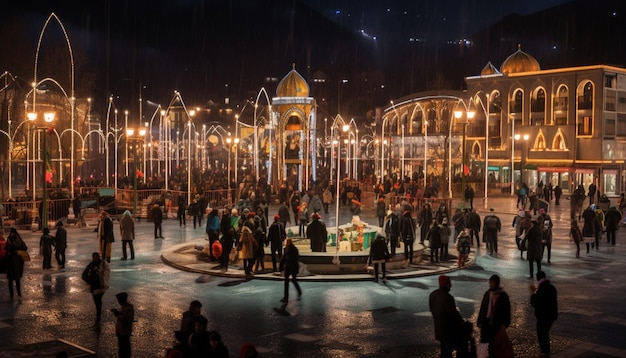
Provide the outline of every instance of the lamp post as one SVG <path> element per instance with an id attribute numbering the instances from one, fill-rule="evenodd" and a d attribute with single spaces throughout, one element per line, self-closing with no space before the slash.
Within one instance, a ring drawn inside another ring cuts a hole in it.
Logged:
<path id="1" fill-rule="evenodd" d="M 146 128 L 140 128 L 136 136 L 135 134 L 135 130 L 131 128 L 126 128 L 126 140 L 134 142 L 135 144 L 134 148 L 130 148 L 133 150 L 133 167 L 134 171 L 133 180 L 133 215 L 137 215 L 137 204 L 138 200 L 137 183 L 137 165 L 138 157 L 137 152 L 139 143 L 143 142 L 146 134 Z"/>
<path id="2" fill-rule="evenodd" d="M 462 138 L 462 163 L 461 176 L 462 180 L 461 187 L 461 196 L 464 203 L 466 199 L 465 195 L 466 177 L 465 171 L 466 165 L 467 155 L 465 146 L 466 144 L 466 130 L 467 126 L 473 118 L 476 112 L 471 108 L 471 102 L 469 109 L 461 99 L 454 112 L 455 118 L 457 119 L 457 123 L 463 125 Z M 462 104 L 465 108 L 465 117 L 466 118 L 462 119 L 464 113 L 463 109 L 459 108 L 459 104 Z"/>
<path id="3" fill-rule="evenodd" d="M 41 216 L 42 229 L 48 228 L 48 207 L 47 203 L 48 199 L 47 184 L 47 172 L 46 167 L 48 162 L 46 152 L 48 146 L 47 143 L 47 136 L 49 128 L 47 127 L 38 127 L 37 129 L 42 131 L 42 145 L 41 149 L 43 161 L 42 172 L 43 170 L 42 180 L 43 184 L 42 195 L 42 218 Z M 49 124 L 54 121 L 55 117 L 55 112 L 44 112 L 44 123 Z M 37 112 L 29 112 L 27 115 L 28 120 L 32 122 L 37 120 Z"/>
<path id="4" fill-rule="evenodd" d="M 227 174 L 228 186 L 228 190 L 232 189 L 231 188 L 231 179 L 230 181 L 231 175 L 231 152 L 232 146 L 231 148 L 232 139 L 231 134 L 229 131 L 228 136 L 226 139 L 228 154 Z M 233 193 L 232 197 L 233 203 L 234 201 L 234 195 Z"/>
<path id="5" fill-rule="evenodd" d="M 340 240 L 339 235 L 339 210 L 340 180 L 340 166 L 341 148 L 341 144 L 339 139 L 337 142 L 337 164 L 336 191 L 335 195 L 336 207 L 336 215 L 335 219 L 336 233 L 336 249 L 338 253 Z M 349 125 L 344 124 L 342 129 L 345 134 L 349 129 Z"/>

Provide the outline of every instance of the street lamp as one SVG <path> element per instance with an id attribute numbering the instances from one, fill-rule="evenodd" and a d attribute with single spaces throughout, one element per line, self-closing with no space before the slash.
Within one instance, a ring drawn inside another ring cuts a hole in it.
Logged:
<path id="1" fill-rule="evenodd" d="M 231 148 L 232 139 L 231 134 L 229 131 L 228 136 L 226 139 L 228 154 L 227 175 L 228 184 L 227 185 L 228 190 L 232 189 L 231 188 L 231 182 L 230 178 L 231 172 L 231 152 L 232 146 Z M 232 199 L 234 203 L 234 195 L 232 195 Z"/>
<path id="2" fill-rule="evenodd" d="M 335 192 L 336 210 L 335 222 L 336 230 L 335 229 L 336 236 L 336 249 L 338 253 L 340 240 L 339 235 L 339 211 L 340 189 L 340 184 L 339 186 L 340 178 L 340 166 L 341 148 L 341 144 L 340 140 L 337 140 L 337 165 L 336 176 L 337 174 L 336 181 L 336 194 Z M 349 130 L 349 125 L 344 124 L 342 127 L 344 133 Z"/>
<path id="3" fill-rule="evenodd" d="M 464 100 L 458 100 L 457 107 L 454 112 L 454 115 L 457 120 L 457 124 L 463 124 L 462 141 L 462 166 L 461 175 L 462 179 L 461 188 L 461 192 L 463 203 L 466 199 L 465 195 L 466 177 L 465 169 L 467 165 L 466 161 L 467 159 L 465 144 L 466 144 L 466 128 L 475 115 L 475 112 L 472 107 L 471 102 L 469 108 L 465 104 Z M 465 112 L 465 118 L 462 118 L 464 113 L 463 108 L 460 107 L 461 103 L 463 105 Z"/>
<path id="4" fill-rule="evenodd" d="M 47 201 L 48 197 L 47 186 L 47 172 L 46 168 L 48 161 L 46 153 L 47 147 L 47 135 L 49 131 L 50 127 L 38 127 L 35 129 L 42 130 L 42 140 L 41 155 L 43 159 L 43 164 L 42 169 L 43 173 L 42 178 L 43 185 L 42 194 L 42 217 L 40 218 L 42 223 L 42 229 L 48 228 L 48 205 Z M 53 122 L 55 118 L 55 112 L 44 112 L 44 123 L 49 124 Z M 29 112 L 27 115 L 28 120 L 32 122 L 36 121 L 38 116 L 36 112 Z M 33 182 L 33 192 L 35 187 Z M 33 168 L 33 173 L 35 172 Z"/>
<path id="5" fill-rule="evenodd" d="M 139 144 L 143 142 L 146 134 L 146 128 L 140 128 L 136 136 L 135 134 L 135 130 L 131 128 L 126 128 L 126 140 L 135 142 L 134 148 L 130 148 L 133 150 L 133 167 L 134 171 L 133 180 L 133 215 L 137 216 L 137 204 L 138 200 L 137 185 L 137 180 L 138 170 L 137 165 L 138 157 L 137 152 Z"/>

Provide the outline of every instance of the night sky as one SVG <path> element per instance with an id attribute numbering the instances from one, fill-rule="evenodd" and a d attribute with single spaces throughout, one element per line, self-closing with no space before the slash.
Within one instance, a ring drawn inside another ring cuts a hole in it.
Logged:
<path id="1" fill-rule="evenodd" d="M 570 65 L 576 61 L 609 62 L 620 55 L 613 50 L 598 54 L 597 59 L 581 59 L 579 48 L 563 41 L 582 41 L 587 46 L 598 46 L 593 39 L 603 33 L 620 33 L 610 26 L 622 28 L 598 17 L 595 34 L 592 22 L 571 17 L 556 23 L 561 13 L 536 13 L 569 2 L 562 0 L 513 1 L 489 0 L 414 0 L 392 1 L 368 0 L 337 1 L 325 0 L 242 0 L 220 1 L 187 0 L 25 1 L 6 3 L 0 17 L 0 70 L 7 71 L 29 83 L 33 77 L 33 63 L 37 39 L 47 17 L 54 11 L 67 28 L 75 57 L 77 96 L 94 98 L 94 108 L 104 108 L 109 95 L 114 95 L 118 106 L 136 112 L 140 89 L 144 99 L 156 103 L 168 104 L 174 90 L 179 90 L 189 105 L 204 105 L 209 102 L 222 103 L 225 97 L 240 102 L 253 97 L 263 85 L 273 96 L 277 83 L 291 68 L 292 62 L 309 83 L 316 74 L 326 75 L 326 85 L 312 87 L 312 93 L 329 113 L 348 111 L 359 115 L 394 98 L 418 91 L 436 88 L 461 89 L 464 76 L 477 74 L 487 61 L 493 61 L 497 66 L 523 42 L 523 48 L 549 66 Z M 64 41 L 55 25 L 46 34 L 40 55 L 39 78 L 45 75 L 57 78 L 66 85 Z M 612 13 L 605 7 L 623 3 L 617 0 L 597 0 L 600 17 Z M 580 10 L 583 15 L 589 14 L 588 1 L 571 0 Z M 502 25 L 502 19 L 511 19 L 511 14 L 519 14 L 510 22 L 518 25 Z M 464 38 L 480 39 L 477 44 L 458 42 Z"/>

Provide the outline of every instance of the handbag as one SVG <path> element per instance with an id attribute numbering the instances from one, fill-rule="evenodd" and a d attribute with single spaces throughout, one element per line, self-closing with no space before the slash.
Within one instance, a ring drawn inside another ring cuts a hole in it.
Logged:
<path id="1" fill-rule="evenodd" d="M 230 251 L 229 256 L 229 261 L 230 263 L 234 263 L 238 262 L 239 258 L 238 251 L 236 248 L 234 248 Z"/>
<path id="2" fill-rule="evenodd" d="M 498 357 L 507 358 L 513 358 L 513 348 L 512 343 L 508 335 L 504 326 L 501 326 L 496 335 L 492 344 L 491 350 L 494 356 Z"/>
<path id="3" fill-rule="evenodd" d="M 16 252 L 21 258 L 22 256 L 23 261 L 31 261 L 30 255 L 29 255 L 28 251 L 24 250 L 17 250 Z"/>

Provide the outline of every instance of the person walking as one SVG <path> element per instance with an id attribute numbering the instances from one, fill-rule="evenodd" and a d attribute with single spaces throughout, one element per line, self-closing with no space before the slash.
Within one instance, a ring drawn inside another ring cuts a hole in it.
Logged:
<path id="1" fill-rule="evenodd" d="M 102 211 L 97 229 L 98 236 L 99 240 L 99 249 L 100 257 L 110 263 L 111 255 L 111 246 L 114 241 L 113 222 L 109 215 L 106 211 Z"/>
<path id="2" fill-rule="evenodd" d="M 501 329 L 505 329 L 509 327 L 511 320 L 511 306 L 509 296 L 500 286 L 500 277 L 497 275 L 492 275 L 489 280 L 489 288 L 483 296 L 479 312 L 476 323 L 480 330 L 481 334 L 480 343 L 489 343 L 489 357 L 499 357 L 493 349 L 496 336 Z"/>
<path id="3" fill-rule="evenodd" d="M 297 279 L 297 275 L 299 271 L 299 251 L 290 237 L 285 240 L 285 247 L 283 256 L 281 262 L 281 272 L 284 268 L 284 293 L 283 297 L 280 301 L 284 303 L 288 302 L 289 298 L 289 279 L 291 276 L 291 280 L 295 287 L 298 293 L 298 299 L 300 299 L 302 295 L 302 291 L 298 283 Z"/>
<path id="4" fill-rule="evenodd" d="M 376 215 L 378 218 L 379 223 L 379 227 L 383 227 L 384 222 L 386 214 L 386 205 L 383 197 L 379 197 L 376 203 Z"/>
<path id="5" fill-rule="evenodd" d="M 134 246 L 135 232 L 135 228 L 134 221 L 129 210 L 126 210 L 123 214 L 121 219 L 119 223 L 120 228 L 120 232 L 122 243 L 122 249 L 123 255 L 121 260 L 128 260 L 127 251 L 127 245 L 130 249 L 130 259 L 134 260 L 135 255 Z"/>
<path id="6" fill-rule="evenodd" d="M 440 261 L 447 261 L 449 257 L 449 245 L 452 238 L 451 233 L 451 229 L 449 226 L 447 217 L 444 217 L 441 222 L 441 240 L 440 257 Z"/>
<path id="7" fill-rule="evenodd" d="M 109 287 L 110 268 L 108 263 L 100 257 L 99 253 L 95 252 L 92 255 L 92 260 L 82 273 L 82 279 L 88 284 L 93 297 L 93 300 L 96 307 L 96 317 L 94 327 L 98 327 L 101 321 L 102 313 L 102 300 L 104 294 Z"/>
<path id="8" fill-rule="evenodd" d="M 438 279 L 439 288 L 429 295 L 429 307 L 433 318 L 435 329 L 435 337 L 440 343 L 441 351 L 440 358 L 451 358 L 454 350 L 459 346 L 461 339 L 462 326 L 464 321 L 456 307 L 455 301 L 450 293 L 451 285 L 451 281 L 449 277 L 445 275 L 440 275 Z"/>
<path id="9" fill-rule="evenodd" d="M 489 254 L 498 254 L 498 234 L 501 230 L 501 222 L 499 218 L 494 213 L 494 209 L 490 207 L 490 215 L 485 216 L 483 223 L 483 240 L 486 244 L 486 248 Z"/>
<path id="10" fill-rule="evenodd" d="M 596 235 L 595 236 L 596 226 L 596 215 L 592 207 L 590 206 L 583 210 L 582 217 L 584 221 L 582 231 L 583 238 L 586 245 L 587 253 L 589 253 L 590 249 L 590 245 L 593 247 Z"/>
<path id="11" fill-rule="evenodd" d="M 410 210 L 405 210 L 403 213 L 400 226 L 401 235 L 404 246 L 404 262 L 402 267 L 406 267 L 408 265 L 413 263 L 413 247 L 415 239 L 415 223 L 411 215 Z M 428 228 L 428 223 L 424 222 L 422 225 L 422 228 Z M 425 239 L 427 235 L 427 230 L 422 238 Z M 431 223 L 432 221 L 432 215 L 431 217 Z"/>
<path id="12" fill-rule="evenodd" d="M 286 232 L 284 226 L 280 220 L 280 216 L 278 214 L 274 216 L 274 222 L 270 226 L 268 230 L 268 239 L 270 243 L 270 246 L 273 271 L 275 274 L 279 272 L 278 269 L 277 262 L 280 262 L 282 259 L 282 248 L 283 242 L 286 238 Z"/>
<path id="13" fill-rule="evenodd" d="M 65 268 L 66 257 L 65 253 L 67 246 L 67 232 L 63 225 L 63 221 L 58 221 L 56 224 L 56 231 L 54 239 L 55 254 L 55 258 L 57 262 L 59 270 Z"/>
<path id="14" fill-rule="evenodd" d="M 547 262 L 550 263 L 551 261 L 552 234 L 553 223 L 549 214 L 545 211 L 542 207 L 539 211 L 539 215 L 538 220 L 543 233 L 542 242 L 542 254 L 547 248 Z"/>
<path id="15" fill-rule="evenodd" d="M 22 299 L 21 284 L 21 279 L 23 275 L 24 267 L 24 260 L 20 252 L 27 252 L 27 246 L 15 228 L 11 228 L 5 247 L 6 252 L 5 257 L 6 270 L 10 300 L 12 301 L 14 297 L 13 285 L 15 282 L 15 287 L 18 298 L 20 301 Z"/>
<path id="16" fill-rule="evenodd" d="M 153 208 L 151 210 L 152 218 L 154 226 L 154 239 L 163 238 L 162 233 L 163 212 L 162 211 L 158 204 L 154 204 Z"/>
<path id="17" fill-rule="evenodd" d="M 417 224 L 420 225 L 420 242 L 422 245 L 425 240 L 429 230 L 433 217 L 433 213 L 431 207 L 429 203 L 425 203 L 422 208 L 418 216 L 417 220 Z M 403 216 L 406 214 L 403 212 Z M 412 238 L 415 239 L 415 236 Z M 409 213 L 410 216 L 410 210 Z"/>
<path id="18" fill-rule="evenodd" d="M 473 202 L 475 194 L 474 189 L 471 187 L 469 183 L 467 183 L 465 188 L 464 191 L 464 197 L 466 202 L 469 202 L 469 207 L 470 211 L 473 210 Z"/>
<path id="19" fill-rule="evenodd" d="M 179 221 L 179 226 L 182 227 L 182 226 L 186 226 L 186 216 L 187 206 L 183 197 L 184 196 L 179 196 L 178 199 L 178 204 L 177 217 Z"/>
<path id="20" fill-rule="evenodd" d="M 530 301 L 531 306 L 535 308 L 535 316 L 537 320 L 536 327 L 538 341 L 542 356 L 550 356 L 550 341 L 549 332 L 553 324 L 557 319 L 558 313 L 557 290 L 547 278 L 545 272 L 539 271 L 536 276 L 537 280 L 537 285 L 529 285 L 529 290 L 531 294 Z"/>
<path id="21" fill-rule="evenodd" d="M 542 249 L 542 245 L 543 231 L 538 222 L 537 218 L 533 217 L 531 220 L 532 226 L 528 231 L 525 237 L 527 250 L 527 259 L 529 263 L 530 275 L 531 280 L 534 274 L 534 263 L 538 264 L 537 265 L 537 272 L 541 271 Z"/>
<path id="22" fill-rule="evenodd" d="M 383 282 L 387 283 L 386 274 L 386 262 L 389 257 L 389 253 L 386 242 L 385 237 L 379 233 L 376 236 L 372 244 L 370 249 L 369 262 L 373 265 L 374 269 L 374 282 L 378 282 L 379 274 L 379 269 L 383 270 L 382 271 L 382 278 Z"/>
<path id="23" fill-rule="evenodd" d="M 115 296 L 120 307 L 119 309 L 114 308 L 110 310 L 116 318 L 115 332 L 118 340 L 118 358 L 131 358 L 131 343 L 130 339 L 132 334 L 134 318 L 134 306 L 128 302 L 128 294 L 125 292 L 120 292 Z"/>
<path id="24" fill-rule="evenodd" d="M 220 230 L 220 223 L 218 215 L 218 209 L 212 208 L 207 217 L 206 227 L 205 231 L 208 237 L 210 247 L 213 247 L 213 243 L 219 240 Z M 211 253 L 210 257 L 211 261 L 217 260 L 217 258 Z"/>
<path id="25" fill-rule="evenodd" d="M 389 209 L 384 225 L 384 231 L 387 239 L 389 243 L 391 256 L 393 258 L 396 253 L 396 248 L 399 247 L 400 225 L 400 221 L 397 214 L 393 211 Z"/>
<path id="26" fill-rule="evenodd" d="M 333 198 L 333 194 L 332 193 L 328 187 L 326 187 L 323 192 L 322 197 L 323 206 L 325 214 L 329 214 L 329 206 L 332 202 Z"/>
<path id="27" fill-rule="evenodd" d="M 609 243 L 613 246 L 615 246 L 616 235 L 616 231 L 619 229 L 619 225 L 622 218 L 622 215 L 615 206 L 611 206 L 605 215 L 605 226 L 607 238 L 607 243 Z"/>
<path id="28" fill-rule="evenodd" d="M 239 252 L 240 257 L 243 261 L 243 265 L 244 271 L 246 276 L 252 276 L 252 271 L 255 260 L 255 256 L 257 249 L 257 243 L 252 232 L 248 226 L 244 226 L 241 231 L 240 239 L 238 240 L 238 244 L 237 248 Z"/>
<path id="29" fill-rule="evenodd" d="M 52 268 L 51 263 L 52 256 L 54 243 L 54 237 L 51 236 L 49 228 L 44 228 L 42 236 L 41 235 L 39 245 L 40 253 L 43 258 L 43 268 L 44 270 Z"/>
<path id="30" fill-rule="evenodd" d="M 479 215 L 475 209 L 470 209 L 466 216 L 466 227 L 470 229 L 470 242 L 473 247 L 474 243 L 474 237 L 476 242 L 477 247 L 481 247 L 480 246 L 479 234 L 481 229 L 481 219 Z"/>
<path id="31" fill-rule="evenodd" d="M 222 216 L 220 223 L 220 230 L 222 234 L 222 238 L 220 239 L 222 246 L 222 254 L 220 258 L 220 269 L 224 271 L 224 272 L 228 270 L 228 266 L 230 257 L 230 253 L 234 245 L 234 241 L 235 231 L 231 224 L 231 210 L 226 206 L 223 211 Z"/>
<path id="32" fill-rule="evenodd" d="M 431 225 L 427 235 L 427 239 L 429 243 L 430 253 L 430 262 L 431 264 L 435 263 L 439 263 L 439 259 L 440 255 L 439 250 L 441 246 L 441 228 L 437 222 L 437 221 L 434 217 L 431 222 Z"/>
<path id="33" fill-rule="evenodd" d="M 465 229 L 460 232 L 456 239 L 455 245 L 458 252 L 458 261 L 457 263 L 459 268 L 463 267 L 468 258 L 471 249 L 471 245 L 469 233 L 469 229 Z"/>
<path id="34" fill-rule="evenodd" d="M 572 221 L 571 219 L 570 237 L 571 237 L 576 246 L 576 258 L 580 258 L 580 243 L 585 240 L 584 239 L 582 235 L 582 233 L 578 225 L 577 220 L 573 219 Z"/>

